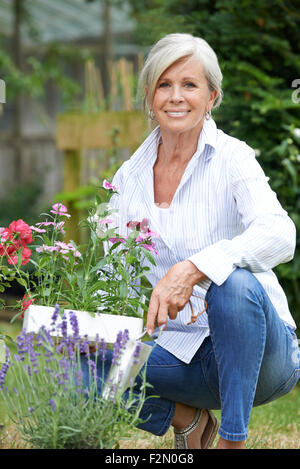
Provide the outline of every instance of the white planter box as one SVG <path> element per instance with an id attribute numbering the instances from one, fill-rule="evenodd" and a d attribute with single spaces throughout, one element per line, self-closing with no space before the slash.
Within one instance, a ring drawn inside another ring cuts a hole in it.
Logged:
<path id="1" fill-rule="evenodd" d="M 69 319 L 69 312 L 72 311 L 76 315 L 79 327 L 79 333 L 81 337 L 87 336 L 90 342 L 95 341 L 97 335 L 108 343 L 115 343 L 118 332 L 127 329 L 129 332 L 129 338 L 134 340 L 142 334 L 143 326 L 143 318 L 113 315 L 101 313 L 95 313 L 94 317 L 88 312 L 84 311 L 68 310 L 65 309 L 68 323 L 68 335 L 72 335 L 73 331 Z M 30 305 L 24 314 L 23 328 L 28 332 L 37 333 L 43 325 L 49 331 L 53 329 L 52 322 L 52 316 L 54 311 L 54 307 L 41 306 L 37 305 Z M 57 337 L 62 337 L 60 325 L 62 321 L 61 315 L 56 322 L 56 327 L 50 334 Z"/>

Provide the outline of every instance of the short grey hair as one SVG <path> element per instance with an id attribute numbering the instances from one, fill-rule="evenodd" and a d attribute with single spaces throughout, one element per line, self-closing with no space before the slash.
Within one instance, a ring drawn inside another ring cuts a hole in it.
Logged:
<path id="1" fill-rule="evenodd" d="M 180 59 L 187 58 L 195 59 L 201 62 L 208 84 L 210 91 L 217 91 L 217 97 L 214 104 L 214 108 L 220 105 L 223 95 L 221 86 L 223 76 L 219 65 L 217 56 L 211 47 L 204 39 L 193 36 L 191 34 L 177 33 L 167 35 L 158 41 L 152 48 L 149 53 L 139 78 L 138 89 L 139 95 L 143 97 L 144 110 L 147 108 L 147 98 L 152 101 L 156 85 L 159 78 L 164 72 L 169 67 Z M 145 97 L 145 87 L 149 91 Z"/>

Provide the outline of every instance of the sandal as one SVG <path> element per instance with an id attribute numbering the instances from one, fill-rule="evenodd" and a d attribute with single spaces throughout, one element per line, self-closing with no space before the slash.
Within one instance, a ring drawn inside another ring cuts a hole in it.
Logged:
<path id="1" fill-rule="evenodd" d="M 180 430 L 174 429 L 174 449 L 189 449 L 187 438 L 199 425 L 203 416 L 204 416 L 203 409 L 197 409 L 195 417 L 190 425 L 184 429 Z M 201 436 L 200 443 L 200 449 L 208 449 L 212 444 L 217 433 L 219 427 L 219 423 L 217 419 L 213 413 L 209 410 L 205 409 L 208 414 L 208 421 L 206 426 Z"/>

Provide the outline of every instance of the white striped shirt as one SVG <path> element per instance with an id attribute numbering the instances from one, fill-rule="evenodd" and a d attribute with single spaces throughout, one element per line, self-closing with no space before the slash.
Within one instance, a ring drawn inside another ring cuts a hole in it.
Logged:
<path id="1" fill-rule="evenodd" d="M 199 139 L 197 149 L 186 168 L 169 208 L 157 208 L 154 199 L 154 189 L 153 166 L 157 158 L 157 151 L 161 136 L 159 126 L 154 130 L 128 161 L 123 164 L 114 177 L 113 184 L 118 187 L 120 196 L 113 196 L 112 204 L 119 209 L 118 222 L 120 234 L 128 234 L 126 224 L 130 220 L 139 221 L 147 217 L 151 230 L 159 233 L 160 238 L 154 240 L 158 254 L 155 258 L 157 264 L 147 276 L 153 287 L 165 275 L 171 266 L 178 262 L 189 259 L 209 278 L 194 287 L 194 294 L 204 298 L 212 280 L 217 286 L 223 283 L 236 267 L 246 268 L 252 272 L 264 287 L 280 318 L 295 328 L 295 323 L 290 313 L 285 295 L 272 268 L 293 258 L 295 246 L 295 226 L 281 206 L 269 185 L 268 180 L 255 158 L 255 152 L 246 143 L 227 135 L 217 128 L 214 120 L 205 120 Z M 189 363 L 203 341 L 209 334 L 207 314 L 203 313 L 194 324 L 187 325 L 191 317 L 191 311 L 188 303 L 185 308 L 179 312 L 175 320 L 168 320 L 166 330 L 162 332 L 156 340 L 159 344 L 184 362 Z M 195 312 L 200 312 L 204 306 L 203 300 L 192 296 L 191 300 Z"/>

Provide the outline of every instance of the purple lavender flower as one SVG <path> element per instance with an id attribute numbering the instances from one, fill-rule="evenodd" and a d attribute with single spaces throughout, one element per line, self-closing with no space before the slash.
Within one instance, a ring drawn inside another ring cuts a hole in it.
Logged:
<path id="1" fill-rule="evenodd" d="M 78 321 L 76 315 L 73 311 L 70 311 L 69 315 L 70 317 L 70 321 L 74 336 L 74 339 L 77 339 L 79 336 L 79 328 Z"/>
<path id="2" fill-rule="evenodd" d="M 57 319 L 59 315 L 59 311 L 60 309 L 59 304 L 56 304 L 55 307 L 52 317 L 51 316 L 52 321 L 51 326 L 55 326 Z"/>
<path id="3" fill-rule="evenodd" d="M 88 357 L 90 354 L 90 350 L 89 348 L 90 344 L 88 340 L 88 336 L 86 335 L 84 336 L 84 340 L 81 344 L 80 342 L 80 353 L 84 354 Z"/>
<path id="4" fill-rule="evenodd" d="M 83 374 L 82 370 L 78 370 L 75 375 L 75 384 L 78 388 L 80 387 L 81 389 L 82 384 Z"/>
<path id="5" fill-rule="evenodd" d="M 89 369 L 90 367 L 92 377 L 96 380 L 97 379 L 96 368 L 95 362 L 93 360 L 89 359 L 88 361 Z"/>
<path id="6" fill-rule="evenodd" d="M 6 374 L 9 368 L 9 364 L 8 362 L 4 362 L 2 366 L 0 372 L 0 390 L 4 389 L 3 388 Z"/>
<path id="7" fill-rule="evenodd" d="M 122 331 L 119 331 L 118 335 L 117 333 L 117 337 L 113 347 L 113 351 L 112 364 L 117 364 L 119 363 L 119 359 L 121 355 L 122 345 L 122 340 L 123 336 Z"/>
<path id="8" fill-rule="evenodd" d="M 126 345 L 129 339 L 129 332 L 126 328 L 123 332 L 121 330 L 117 335 L 116 341 L 114 344 L 113 353 L 112 364 L 118 364 L 123 351 L 126 347 Z"/>
<path id="9" fill-rule="evenodd" d="M 141 342 L 138 342 L 137 344 L 133 355 L 134 359 L 133 364 L 138 364 L 142 346 Z"/>
<path id="10" fill-rule="evenodd" d="M 69 377 L 69 363 L 67 359 L 63 356 L 59 361 L 59 364 L 61 368 L 62 372 L 61 376 L 63 380 L 68 381 Z"/>
<path id="11" fill-rule="evenodd" d="M 125 349 L 127 343 L 129 339 L 129 332 L 126 328 L 123 332 L 122 337 L 122 345 L 121 343 L 122 349 Z"/>
<path id="12" fill-rule="evenodd" d="M 101 355 L 100 354 L 101 358 L 101 360 L 103 363 L 106 359 L 107 346 L 106 341 L 102 338 L 100 342 L 99 351 Z"/>
<path id="13" fill-rule="evenodd" d="M 65 314 L 63 316 L 61 325 L 60 325 L 62 333 L 62 335 L 65 339 L 67 336 L 67 322 Z"/>
<path id="14" fill-rule="evenodd" d="M 56 404 L 54 400 L 53 399 L 49 399 L 49 400 L 48 402 L 51 407 L 53 412 L 56 412 Z"/>

